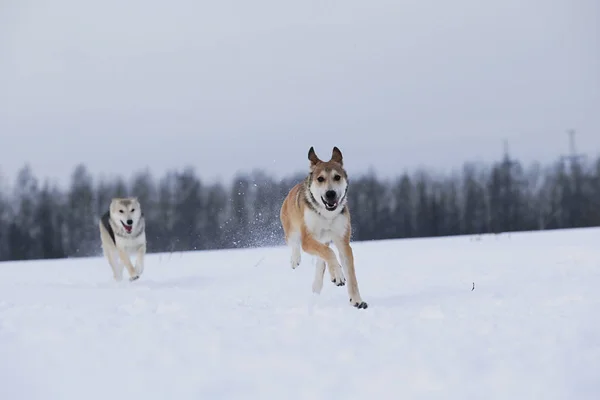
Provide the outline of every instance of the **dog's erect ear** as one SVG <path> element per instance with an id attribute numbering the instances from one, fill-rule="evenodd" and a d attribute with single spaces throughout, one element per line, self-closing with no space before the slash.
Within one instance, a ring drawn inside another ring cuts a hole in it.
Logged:
<path id="1" fill-rule="evenodd" d="M 341 152 L 338 147 L 334 147 L 332 153 L 331 161 L 333 161 L 343 165 L 343 157 Z"/>
<path id="2" fill-rule="evenodd" d="M 321 161 L 316 154 L 313 147 L 312 146 L 309 150 L 308 154 L 308 158 L 310 162 L 310 166 L 313 167 L 319 163 L 321 162 Z"/>

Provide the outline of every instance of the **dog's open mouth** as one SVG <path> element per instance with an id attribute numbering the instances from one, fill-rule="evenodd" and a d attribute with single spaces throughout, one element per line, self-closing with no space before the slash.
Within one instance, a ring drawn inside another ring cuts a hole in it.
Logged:
<path id="1" fill-rule="evenodd" d="M 132 229 L 132 225 L 128 225 L 124 223 L 121 221 L 122 224 L 124 228 L 127 232 L 127 233 L 131 233 Z"/>
<path id="2" fill-rule="evenodd" d="M 328 211 L 333 211 L 337 208 L 338 204 L 338 202 L 336 201 L 330 202 L 332 201 L 325 200 L 322 196 L 321 198 L 322 202 L 324 203 L 325 207 Z"/>

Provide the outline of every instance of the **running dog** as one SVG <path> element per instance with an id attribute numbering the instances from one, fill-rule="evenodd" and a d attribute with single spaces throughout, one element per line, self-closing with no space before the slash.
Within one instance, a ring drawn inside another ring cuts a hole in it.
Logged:
<path id="1" fill-rule="evenodd" d="M 141 209 L 141 205 L 137 198 L 113 198 L 108 210 L 101 218 L 99 222 L 100 235 L 104 256 L 108 261 L 113 271 L 115 281 L 122 281 L 123 265 L 127 268 L 131 281 L 137 280 L 143 272 L 146 248 L 145 220 Z M 135 267 L 131 264 L 130 256 L 133 252 L 137 254 Z"/>
<path id="2" fill-rule="evenodd" d="M 344 286 L 346 282 L 344 271 L 348 279 L 348 293 L 351 305 L 360 309 L 366 309 L 369 305 L 361 299 L 355 272 L 353 253 L 350 243 L 351 231 L 350 211 L 347 204 L 348 177 L 343 165 L 342 153 L 337 147 L 333 148 L 331 159 L 325 162 L 320 160 L 311 146 L 308 153 L 310 164 L 310 172 L 304 181 L 295 185 L 286 196 L 280 211 L 280 218 L 283 228 L 287 245 L 291 248 L 291 266 L 294 270 L 301 263 L 301 250 L 309 254 L 317 257 L 316 269 L 312 288 L 313 292 L 319 294 L 322 290 L 326 263 L 333 283 L 338 286 Z M 341 267 L 334 252 L 329 246 L 332 241 L 340 253 Z"/>

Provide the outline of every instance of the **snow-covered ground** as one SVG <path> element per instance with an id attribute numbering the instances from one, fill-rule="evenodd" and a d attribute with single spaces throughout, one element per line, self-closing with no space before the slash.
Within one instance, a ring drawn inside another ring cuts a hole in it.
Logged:
<path id="1" fill-rule="evenodd" d="M 113 283 L 109 266 L 100 258 L 0 264 L 0 400 L 185 399 L 466 399 L 583 400 L 600 399 L 600 229 L 566 231 L 473 237 L 353 243 L 360 289 L 370 308 L 361 311 L 349 305 L 345 287 L 336 287 L 327 280 L 320 297 L 311 293 L 314 264 L 306 254 L 299 269 L 291 270 L 287 248 L 149 255 L 143 278 L 134 282 Z"/>

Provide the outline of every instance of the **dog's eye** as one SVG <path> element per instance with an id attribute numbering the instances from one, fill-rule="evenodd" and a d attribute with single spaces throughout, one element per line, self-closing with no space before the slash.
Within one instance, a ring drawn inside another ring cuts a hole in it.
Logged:
<path id="1" fill-rule="evenodd" d="M 121 213 L 125 212 L 123 210 L 119 210 L 120 214 Z"/>
<path id="2" fill-rule="evenodd" d="M 324 180 L 324 177 L 320 176 L 317 178 L 318 182 L 324 182 L 325 178 Z"/>
<path id="3" fill-rule="evenodd" d="M 341 178 L 341 176 L 339 175 L 335 175 L 334 178 L 335 181 L 339 181 Z"/>
<path id="4" fill-rule="evenodd" d="M 131 212 L 133 213 L 135 210 L 136 209 L 132 209 Z"/>

